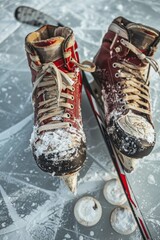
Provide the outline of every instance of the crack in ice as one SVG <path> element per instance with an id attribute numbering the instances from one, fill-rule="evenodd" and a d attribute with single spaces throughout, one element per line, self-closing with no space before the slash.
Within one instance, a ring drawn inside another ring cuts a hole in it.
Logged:
<path id="1" fill-rule="evenodd" d="M 10 137 L 19 132 L 32 120 L 33 114 L 31 114 L 24 119 L 16 124 L 0 133 L 0 142 L 8 140 Z"/>

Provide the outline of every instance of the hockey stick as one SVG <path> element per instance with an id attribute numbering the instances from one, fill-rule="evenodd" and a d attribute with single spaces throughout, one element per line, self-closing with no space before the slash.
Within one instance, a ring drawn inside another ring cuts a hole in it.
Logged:
<path id="1" fill-rule="evenodd" d="M 54 24 L 58 26 L 63 26 L 59 21 L 40 11 L 30 7 L 26 6 L 20 6 L 16 8 L 14 15 L 17 20 L 22 23 L 25 23 L 30 25 L 39 27 L 46 24 L 51 23 L 49 24 Z"/>
<path id="2" fill-rule="evenodd" d="M 152 238 L 148 228 L 143 217 L 139 208 L 135 197 L 132 190 L 126 177 L 125 171 L 120 162 L 119 156 L 115 150 L 115 149 L 111 142 L 110 142 L 108 134 L 106 130 L 103 115 L 101 112 L 97 102 L 95 99 L 94 94 L 91 88 L 85 73 L 83 71 L 83 81 L 85 88 L 86 93 L 88 97 L 89 101 L 94 113 L 102 134 L 105 142 L 109 151 L 111 158 L 114 164 L 125 193 L 128 200 L 128 202 L 134 215 L 140 231 L 142 235 L 144 240 L 152 240 Z M 51 24 L 55 24 L 59 26 L 64 26 L 63 24 L 44 13 L 27 6 L 19 6 L 15 11 L 15 18 L 20 22 L 39 27 L 39 26 L 50 23 Z"/>

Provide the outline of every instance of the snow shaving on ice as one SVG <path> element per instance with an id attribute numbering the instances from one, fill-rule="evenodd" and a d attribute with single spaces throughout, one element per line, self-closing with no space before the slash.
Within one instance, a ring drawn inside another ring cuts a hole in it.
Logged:
<path id="1" fill-rule="evenodd" d="M 77 150 L 80 145 L 82 141 L 85 142 L 85 136 L 82 130 L 83 129 L 78 130 L 74 127 L 70 127 L 66 129 L 57 129 L 53 131 L 50 131 L 44 132 L 38 135 L 37 133 L 38 127 L 34 126 L 30 141 L 31 145 L 35 148 L 35 153 L 36 157 L 38 157 L 43 154 L 47 155 L 51 153 L 54 154 L 58 153 L 58 157 L 62 158 L 69 154 L 73 154 Z M 78 155 L 78 150 L 77 153 Z"/>

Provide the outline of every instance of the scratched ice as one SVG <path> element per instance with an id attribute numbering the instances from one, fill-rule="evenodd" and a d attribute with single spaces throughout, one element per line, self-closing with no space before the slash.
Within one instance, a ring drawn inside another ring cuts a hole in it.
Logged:
<path id="1" fill-rule="evenodd" d="M 45 0 L 21 0 L 15 1 L 5 0 L 0 0 L 0 27 L 1 31 L 0 38 L 0 154 L 0 240 L 87 240 L 138 240 L 142 239 L 138 229 L 131 236 L 121 236 L 114 232 L 110 225 L 109 221 L 110 213 L 114 207 L 108 203 L 104 199 L 102 191 L 106 181 L 111 177 L 115 176 L 115 172 L 95 120 L 84 92 L 83 93 L 83 117 L 88 147 L 88 156 L 85 166 L 81 172 L 79 178 L 78 192 L 76 196 L 72 195 L 61 181 L 57 178 L 44 173 L 37 167 L 32 157 L 29 145 L 29 139 L 32 131 L 33 117 L 31 101 L 31 90 L 30 73 L 27 64 L 24 49 L 24 38 L 30 32 L 35 30 L 34 27 L 22 25 L 14 20 L 13 14 L 14 10 L 17 6 L 22 4 L 31 6 L 40 9 L 63 22 L 64 24 L 72 27 L 75 33 L 78 42 L 81 60 L 90 59 L 94 56 L 100 44 L 102 37 L 111 21 L 117 16 L 122 15 L 130 20 L 143 23 L 159 29 L 160 4 L 158 1 L 126 0 L 115 0 L 111 1 L 99 0 L 74 1 L 74 0 L 67 1 L 61 0 L 57 1 Z M 140 207 L 145 218 L 154 240 L 160 239 L 160 205 L 159 201 L 160 189 L 159 179 L 160 171 L 160 128 L 159 111 L 160 82 L 157 74 L 152 73 L 151 90 L 154 122 L 157 134 L 157 143 L 151 155 L 141 160 L 136 171 L 128 176 L 138 201 Z M 92 195 L 100 201 L 103 209 L 103 215 L 101 221 L 96 226 L 88 228 L 83 227 L 77 223 L 74 217 L 73 212 L 74 205 L 78 198 L 85 195 Z M 156 56 L 160 61 L 160 52 Z"/>

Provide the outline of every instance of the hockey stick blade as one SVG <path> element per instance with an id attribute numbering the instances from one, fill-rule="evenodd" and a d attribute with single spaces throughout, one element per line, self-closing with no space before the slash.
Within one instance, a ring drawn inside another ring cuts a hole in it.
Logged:
<path id="1" fill-rule="evenodd" d="M 83 71 L 83 83 L 85 87 L 85 90 L 94 113 L 97 121 L 105 142 L 109 151 L 111 158 L 114 164 L 118 174 L 124 190 L 130 206 L 134 215 L 140 231 L 142 235 L 144 240 L 152 240 L 152 238 L 146 224 L 144 219 L 141 213 L 135 197 L 133 192 L 128 182 L 124 169 L 121 164 L 119 158 L 110 141 L 106 130 L 104 124 L 103 117 L 101 117 L 101 112 L 100 114 L 98 104 L 94 96 L 94 94 L 93 94 L 89 83 L 85 73 Z M 26 6 L 19 6 L 15 11 L 15 18 L 22 23 L 25 23 L 30 25 L 39 27 L 40 26 L 46 24 L 54 24 L 60 26 L 64 26 L 64 25 L 55 19 L 40 11 L 30 7 Z"/>
<path id="2" fill-rule="evenodd" d="M 26 6 L 20 6 L 16 8 L 14 15 L 16 19 L 17 20 L 22 23 L 25 23 L 34 26 L 39 27 L 43 25 L 48 24 L 48 23 L 58 25 L 58 26 L 62 26 L 62 24 L 60 22 L 44 13 L 40 11 L 30 7 Z"/>

